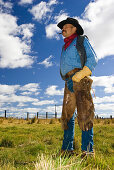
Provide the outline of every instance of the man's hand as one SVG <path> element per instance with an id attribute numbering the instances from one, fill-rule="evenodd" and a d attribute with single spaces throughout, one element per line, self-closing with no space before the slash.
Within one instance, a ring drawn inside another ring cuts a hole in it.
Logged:
<path id="1" fill-rule="evenodd" d="M 84 78 L 86 76 L 90 76 L 92 73 L 90 69 L 86 66 L 84 66 L 82 70 L 76 73 L 72 78 L 73 81 L 76 82 L 80 82 L 80 80 Z"/>

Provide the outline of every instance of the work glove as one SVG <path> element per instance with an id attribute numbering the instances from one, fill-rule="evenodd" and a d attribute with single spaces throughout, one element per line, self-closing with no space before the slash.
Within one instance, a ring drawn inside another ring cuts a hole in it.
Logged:
<path id="1" fill-rule="evenodd" d="M 80 80 L 87 76 L 90 76 L 92 73 L 90 69 L 86 66 L 84 66 L 83 69 L 76 73 L 75 74 L 72 78 L 73 81 L 76 82 L 80 82 Z"/>
<path id="2" fill-rule="evenodd" d="M 74 92 L 73 87 L 73 83 L 72 79 L 68 80 L 67 81 L 67 88 L 72 92 Z"/>

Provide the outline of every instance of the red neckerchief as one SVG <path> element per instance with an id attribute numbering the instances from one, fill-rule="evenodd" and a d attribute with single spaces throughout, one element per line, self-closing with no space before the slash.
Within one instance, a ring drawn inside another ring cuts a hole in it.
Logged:
<path id="1" fill-rule="evenodd" d="M 71 43 L 74 39 L 74 38 L 78 37 L 77 36 L 76 32 L 75 34 L 73 34 L 70 36 L 64 39 L 65 45 L 64 46 L 65 51 L 66 49 Z"/>

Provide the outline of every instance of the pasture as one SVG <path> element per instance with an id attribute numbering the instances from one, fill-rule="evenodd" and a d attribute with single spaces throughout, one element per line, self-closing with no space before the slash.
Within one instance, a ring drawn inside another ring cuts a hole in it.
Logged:
<path id="1" fill-rule="evenodd" d="M 114 164 L 113 166 L 114 160 L 114 119 L 94 119 L 94 139 L 95 159 L 89 157 L 85 160 L 80 159 L 81 149 L 81 131 L 78 126 L 77 121 L 75 121 L 75 134 L 74 147 L 76 152 L 79 156 L 74 156 L 70 158 L 66 158 L 64 159 L 60 157 L 55 157 L 56 153 L 58 153 L 61 148 L 63 137 L 63 131 L 61 127 L 60 119 L 50 119 L 44 120 L 40 119 L 38 120 L 35 118 L 28 120 L 8 118 L 0 118 L 0 169 L 11 170 L 53 170 L 62 169 L 66 170 L 66 169 L 70 170 L 93 169 L 105 169 L 110 170 L 114 169 Z"/>

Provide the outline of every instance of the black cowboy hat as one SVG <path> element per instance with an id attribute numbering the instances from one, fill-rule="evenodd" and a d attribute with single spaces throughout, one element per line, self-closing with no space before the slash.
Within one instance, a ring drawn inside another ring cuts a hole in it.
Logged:
<path id="1" fill-rule="evenodd" d="M 59 22 L 57 26 L 61 29 L 62 29 L 65 24 L 71 24 L 78 29 L 76 31 L 78 35 L 83 35 L 84 31 L 80 24 L 79 24 L 78 20 L 77 20 L 73 18 L 68 17 L 67 19 L 60 22 Z"/>

